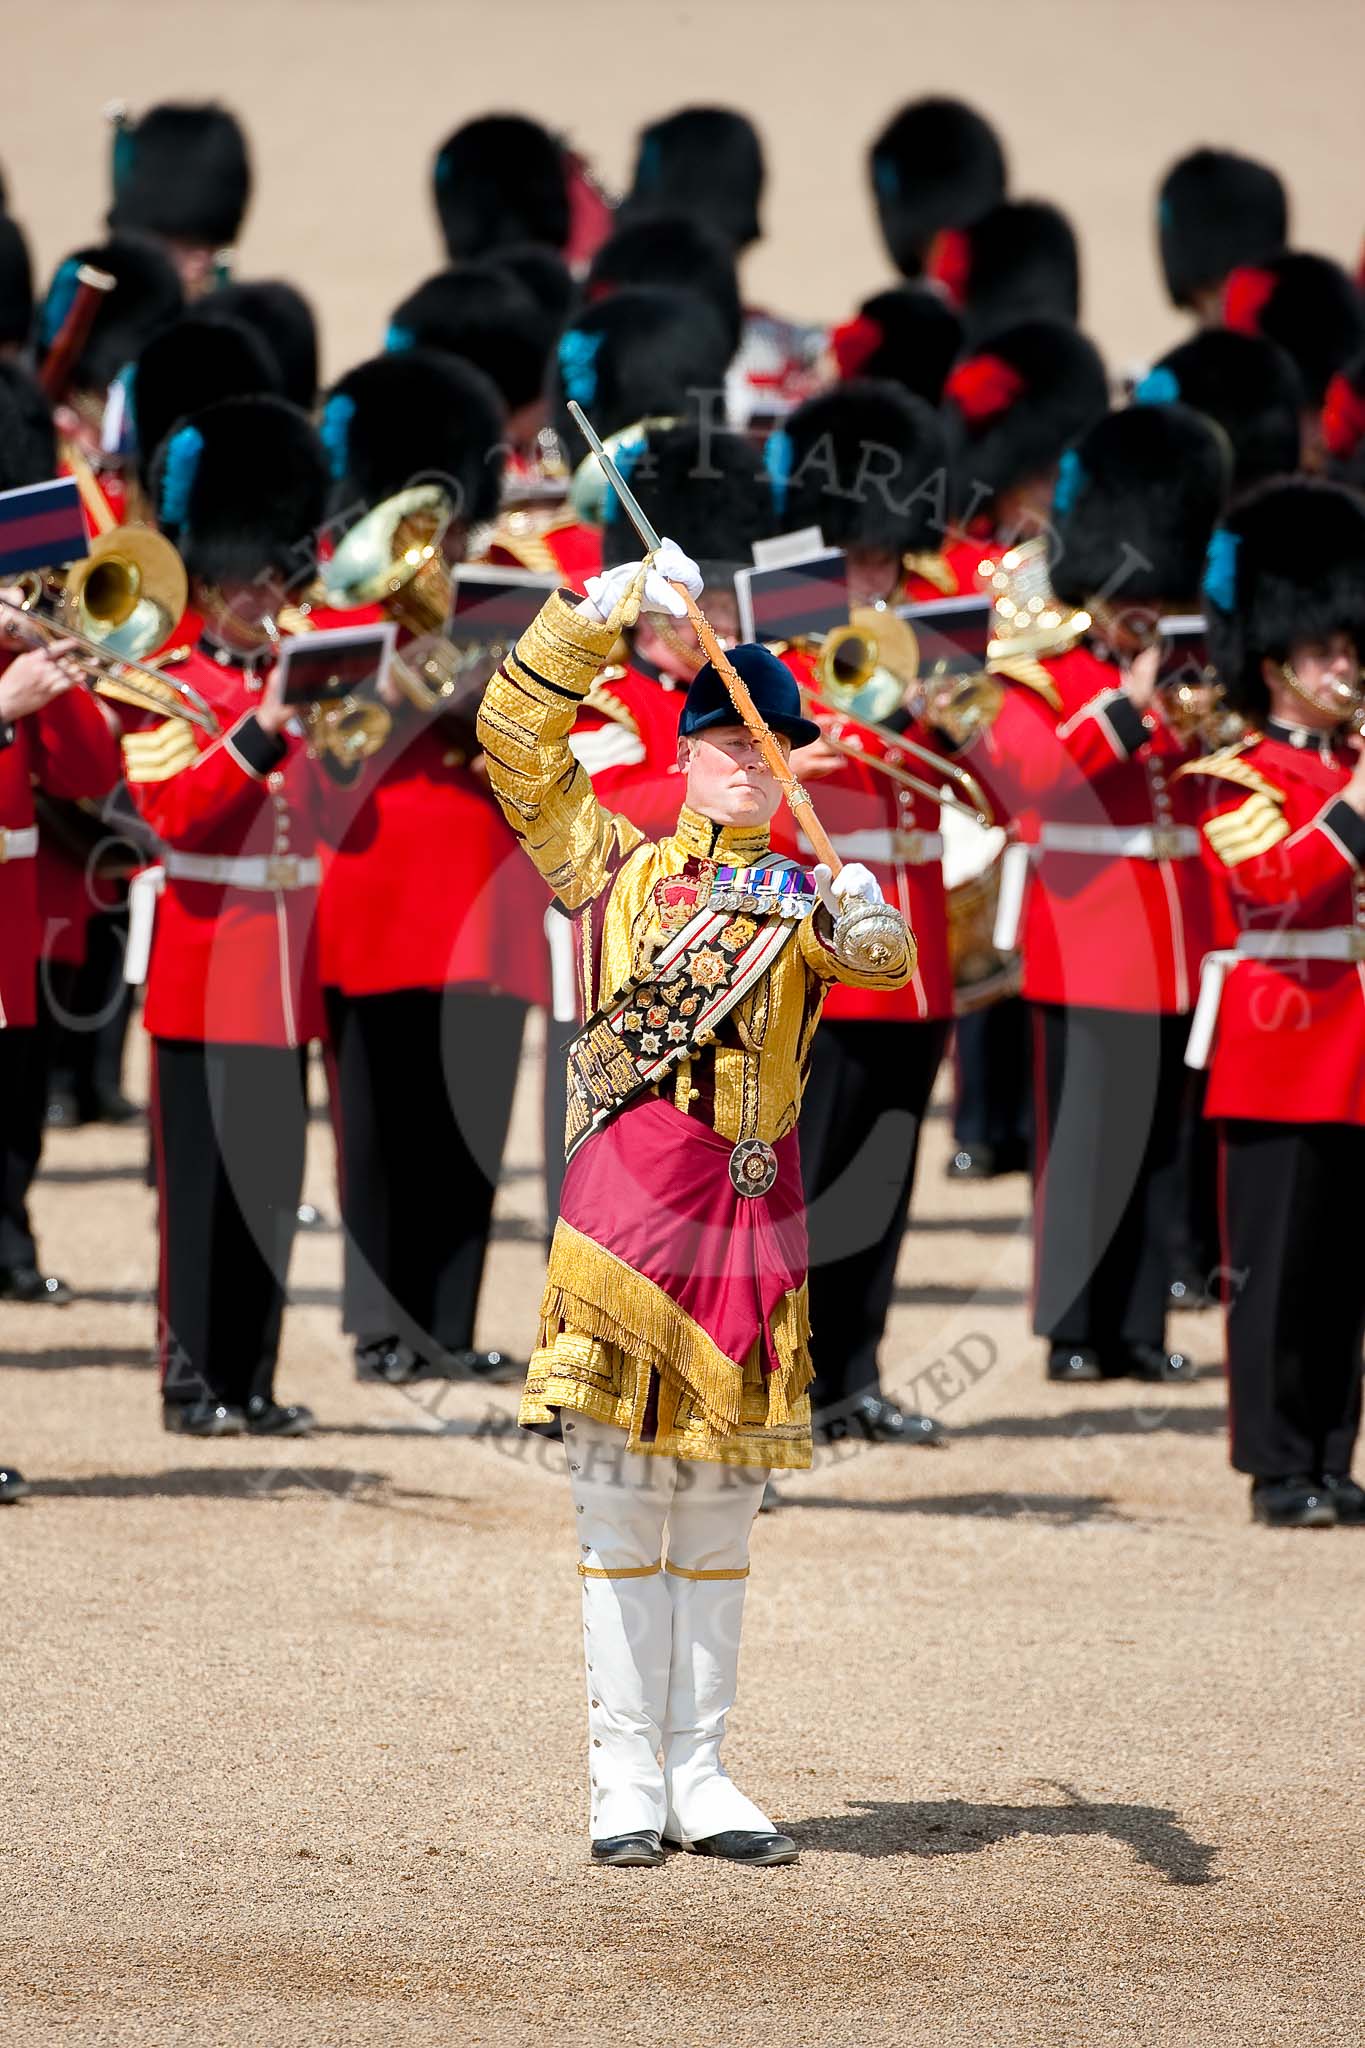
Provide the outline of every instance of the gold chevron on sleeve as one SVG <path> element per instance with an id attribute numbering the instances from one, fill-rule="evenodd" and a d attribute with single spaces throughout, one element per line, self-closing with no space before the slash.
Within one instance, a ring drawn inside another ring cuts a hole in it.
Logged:
<path id="1" fill-rule="evenodd" d="M 125 778 L 130 783 L 143 784 L 167 780 L 194 762 L 199 752 L 190 724 L 182 718 L 172 718 L 151 729 L 127 733 L 122 737 L 121 744 Z"/>
<path id="2" fill-rule="evenodd" d="M 617 699 L 610 689 L 611 682 L 622 678 L 627 671 L 618 666 L 608 666 L 594 681 L 584 701 L 586 707 L 596 711 L 603 717 L 625 728 L 636 737 L 640 737 L 638 722 L 626 706 Z"/>
<path id="3" fill-rule="evenodd" d="M 1011 656 L 987 661 L 987 673 L 1017 682 L 1038 694 L 1059 714 L 1063 709 L 1062 699 L 1044 664 L 1036 658 L 1025 656 Z"/>
<path id="4" fill-rule="evenodd" d="M 1257 790 L 1234 811 L 1223 813 L 1205 821 L 1204 830 L 1210 845 L 1225 866 L 1234 867 L 1262 855 L 1289 835 L 1290 827 L 1279 804 Z"/>

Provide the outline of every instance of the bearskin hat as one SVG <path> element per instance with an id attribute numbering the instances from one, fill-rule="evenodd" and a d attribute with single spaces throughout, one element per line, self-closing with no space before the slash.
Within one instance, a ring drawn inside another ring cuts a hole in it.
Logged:
<path id="1" fill-rule="evenodd" d="M 923 551 L 941 547 L 946 520 L 946 444 L 941 422 L 931 407 L 894 382 L 868 379 L 847 382 L 805 401 L 768 440 L 764 458 L 773 504 L 775 532 L 818 526 L 830 547 Z"/>
<path id="2" fill-rule="evenodd" d="M 925 275 L 942 290 L 964 319 L 970 340 L 975 344 L 1001 328 L 1024 320 L 1048 319 L 1075 323 L 1080 306 L 1080 274 L 1078 245 L 1071 223 L 1058 207 L 1042 201 L 1004 201 L 967 227 L 943 229 L 933 240 L 925 256 Z"/>
<path id="3" fill-rule="evenodd" d="M 373 358 L 348 372 L 333 388 L 324 407 L 321 430 L 339 511 L 351 510 L 360 502 L 366 510 L 417 482 L 443 481 L 456 501 L 459 519 L 466 526 L 495 516 L 500 496 L 504 426 L 503 407 L 493 383 L 470 364 L 434 351 L 416 348 Z"/>
<path id="4" fill-rule="evenodd" d="M 12 347 L 26 344 L 31 333 L 33 317 L 33 279 L 29 251 L 22 229 L 8 216 L 0 212 L 0 347 Z"/>
<path id="5" fill-rule="evenodd" d="M 1062 602 L 1082 607 L 1101 594 L 1115 603 L 1191 600 L 1197 590 L 1209 538 L 1226 498 L 1231 465 L 1224 437 L 1207 419 L 1184 405 L 1138 406 L 1108 413 L 1062 458 L 1052 510 L 1058 536 L 1052 586 Z"/>
<path id="6" fill-rule="evenodd" d="M 0 362 L 0 491 L 12 490 L 49 480 L 56 474 L 58 463 L 55 428 L 48 399 L 31 375 L 15 361 Z"/>
<path id="7" fill-rule="evenodd" d="M 498 267 L 514 276 L 529 292 L 556 330 L 563 326 L 571 314 L 577 299 L 577 290 L 572 272 L 562 256 L 544 245 L 520 243 L 497 249 L 495 261 Z"/>
<path id="8" fill-rule="evenodd" d="M 392 352 L 411 346 L 433 348 L 472 363 L 494 382 L 509 413 L 535 402 L 543 392 L 555 326 L 520 279 L 491 259 L 436 273 L 393 310 L 386 344 Z"/>
<path id="9" fill-rule="evenodd" d="M 227 398 L 184 421 L 163 439 L 152 464 L 151 483 L 158 525 L 178 549 L 191 576 L 206 583 L 243 582 L 274 576 L 286 589 L 309 579 L 315 570 L 314 549 L 325 511 L 327 468 L 321 441 L 304 412 L 274 395 Z"/>
<path id="10" fill-rule="evenodd" d="M 652 426 L 618 448 L 615 461 L 657 531 L 675 540 L 697 561 L 708 585 L 731 584 L 737 569 L 751 564 L 753 543 L 772 531 L 771 514 L 754 446 L 738 432 L 708 432 L 689 422 L 668 426 Z M 638 558 L 642 543 L 613 494 L 609 496 L 603 538 L 603 561 L 607 567 Z"/>
<path id="11" fill-rule="evenodd" d="M 1253 721 L 1263 721 L 1269 710 L 1269 695 L 1261 667 L 1263 660 L 1287 661 L 1296 642 L 1326 641 L 1339 632 L 1347 633 L 1365 658 L 1365 583 L 1360 570 L 1365 557 L 1365 506 L 1355 494 L 1334 483 L 1302 478 L 1265 484 L 1244 498 L 1212 536 L 1203 586 L 1209 650 L 1231 705 Z"/>
<path id="12" fill-rule="evenodd" d="M 1288 229 L 1288 208 L 1285 188 L 1277 173 L 1268 166 L 1229 151 L 1201 148 L 1178 160 L 1166 173 L 1158 193 L 1157 218 L 1160 255 L 1168 296 L 1177 307 L 1190 308 L 1198 294 L 1218 287 L 1235 268 L 1265 262 L 1284 250 Z"/>
<path id="13" fill-rule="evenodd" d="M 102 395 L 152 336 L 180 316 L 185 305 L 180 279 L 170 259 L 154 244 L 134 236 L 114 236 L 104 243 L 76 250 L 59 265 L 37 314 L 34 354 L 40 367 L 61 330 L 77 290 L 79 269 L 86 263 L 114 276 L 115 287 L 100 299 L 87 340 L 71 374 L 72 388 Z"/>
<path id="14" fill-rule="evenodd" d="M 1365 345 L 1365 298 L 1345 270 L 1331 259 L 1306 252 L 1287 252 L 1264 264 L 1237 269 L 1228 276 L 1223 291 L 1223 323 L 1236 332 L 1260 336 L 1278 344 L 1290 355 L 1299 371 L 1309 403 L 1320 407 L 1331 376 Z"/>
<path id="15" fill-rule="evenodd" d="M 269 347 L 278 366 L 283 396 L 310 411 L 317 395 L 318 347 L 316 320 L 308 300 L 291 284 L 282 280 L 227 284 L 196 303 L 195 314 L 206 319 L 229 318 L 251 327 Z"/>
<path id="16" fill-rule="evenodd" d="M 151 107 L 135 124 L 120 119 L 115 125 L 113 148 L 113 200 L 106 221 L 112 231 L 147 234 L 204 247 L 228 247 L 237 240 L 251 193 L 251 171 L 245 136 L 236 118 L 219 104 L 166 104 Z"/>
<path id="17" fill-rule="evenodd" d="M 962 321 L 939 293 L 922 286 L 906 284 L 877 293 L 862 303 L 854 317 L 831 330 L 829 347 L 841 381 L 857 377 L 888 378 L 934 406 L 939 403 L 945 379 L 963 344 Z"/>
<path id="18" fill-rule="evenodd" d="M 1292 475 L 1300 466 L 1304 394 L 1300 377 L 1290 357 L 1273 343 L 1225 329 L 1206 329 L 1166 354 L 1135 387 L 1135 401 L 1147 404 L 1181 402 L 1210 419 L 1227 435 L 1233 456 L 1232 491 L 1235 496 L 1270 477 Z"/>
<path id="19" fill-rule="evenodd" d="M 433 189 L 442 234 L 452 264 L 480 257 L 507 244 L 533 242 L 563 251 L 569 238 L 570 212 L 565 154 L 562 144 L 537 122 L 517 113 L 476 118 L 453 131 L 438 151 L 433 168 Z"/>
<path id="20" fill-rule="evenodd" d="M 584 297 L 590 305 L 627 285 L 649 285 L 688 289 L 709 302 L 724 321 L 732 353 L 739 345 L 742 323 L 742 308 L 733 254 L 720 237 L 703 223 L 679 214 L 653 217 L 616 229 L 594 257 L 585 282 Z"/>
<path id="21" fill-rule="evenodd" d="M 955 517 L 969 517 L 988 509 L 1000 495 L 1052 470 L 1066 450 L 1104 416 L 1109 404 L 1105 367 L 1094 344 L 1068 323 L 1038 320 L 1006 328 L 955 366 L 944 385 L 943 411 L 952 477 L 951 501 Z"/>
<path id="22" fill-rule="evenodd" d="M 583 407 L 603 437 L 649 417 L 682 415 L 696 409 L 698 392 L 722 392 L 731 349 L 721 318 L 707 302 L 687 290 L 628 288 L 584 309 L 558 342 L 550 383 L 552 424 L 571 465 L 583 451 L 581 435 L 566 409 L 571 398 Z"/>
<path id="23" fill-rule="evenodd" d="M 210 319 L 193 310 L 145 344 L 134 365 L 131 386 L 132 415 L 137 445 L 137 469 L 144 488 L 148 487 L 153 458 L 167 432 L 180 420 L 224 399 L 257 394 L 280 394 L 281 384 L 275 357 L 264 340 L 244 322 L 221 317 Z"/>
<path id="24" fill-rule="evenodd" d="M 718 234 L 732 251 L 740 251 L 760 237 L 759 211 L 765 175 L 762 145 L 753 123 L 742 113 L 718 107 L 703 106 L 683 109 L 646 127 L 640 134 L 631 186 L 619 211 L 624 223 L 656 214 L 681 214 L 698 221 Z"/>
<path id="25" fill-rule="evenodd" d="M 1329 471 L 1335 480 L 1358 490 L 1365 490 L 1365 351 L 1356 356 L 1330 379 L 1323 402 L 1320 425 L 1321 439 Z"/>
<path id="26" fill-rule="evenodd" d="M 928 246 L 940 231 L 969 226 L 1005 198 L 1007 179 L 1005 156 L 996 131 L 982 115 L 955 98 L 929 97 L 907 104 L 892 118 L 870 147 L 869 167 L 879 222 L 891 259 L 905 277 L 919 276 Z"/>

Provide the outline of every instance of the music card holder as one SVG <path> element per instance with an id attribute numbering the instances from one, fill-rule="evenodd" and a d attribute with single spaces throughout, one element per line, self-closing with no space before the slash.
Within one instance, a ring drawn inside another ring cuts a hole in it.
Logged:
<path id="1" fill-rule="evenodd" d="M 0 493 L 0 583 L 26 573 L 63 567 L 90 554 L 90 546 L 78 486 L 74 478 L 62 477 Z"/>
<path id="2" fill-rule="evenodd" d="M 500 660 L 532 622 L 548 597 L 558 589 L 561 579 L 513 568 L 462 564 L 454 573 L 451 609 L 445 635 L 456 648 L 482 654 L 498 649 L 495 660 Z"/>
<path id="3" fill-rule="evenodd" d="M 1201 614 L 1179 614 L 1162 617 L 1158 623 L 1160 652 L 1157 681 L 1160 687 L 1176 684 L 1195 687 L 1210 683 L 1214 678 L 1207 651 L 1207 624 Z"/>
<path id="4" fill-rule="evenodd" d="M 986 664 L 992 609 L 990 596 L 984 594 L 938 598 L 898 605 L 896 614 L 911 626 L 919 646 L 921 680 L 978 673 Z"/>
<path id="5" fill-rule="evenodd" d="M 745 567 L 734 574 L 741 640 L 768 643 L 823 637 L 837 627 L 849 624 L 849 601 L 846 560 L 842 550 L 827 549 L 775 567 Z"/>
<path id="6" fill-rule="evenodd" d="M 290 635 L 282 640 L 279 656 L 280 686 L 284 702 L 301 707 L 348 699 L 376 700 L 394 652 L 397 628 L 393 621 Z"/>

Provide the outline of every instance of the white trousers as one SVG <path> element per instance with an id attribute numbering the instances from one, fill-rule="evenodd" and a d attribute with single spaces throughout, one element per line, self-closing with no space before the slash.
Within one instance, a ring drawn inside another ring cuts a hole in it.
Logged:
<path id="1" fill-rule="evenodd" d="M 601 1838 L 651 1829 L 685 1845 L 729 1829 L 772 1831 L 770 1819 L 735 1787 L 719 1761 L 727 1714 L 734 1703 L 751 1528 L 768 1475 L 766 1470 L 627 1452 L 623 1431 L 565 1410 L 563 1426 L 578 1541 L 588 1702 L 591 1837 Z"/>

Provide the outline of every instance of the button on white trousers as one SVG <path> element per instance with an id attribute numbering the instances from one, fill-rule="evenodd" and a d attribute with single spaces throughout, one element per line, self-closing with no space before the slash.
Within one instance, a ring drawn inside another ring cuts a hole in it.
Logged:
<path id="1" fill-rule="evenodd" d="M 623 1431 L 565 1410 L 563 1424 L 581 1572 L 590 1751 L 590 1833 L 594 1839 L 651 1829 L 685 1845 L 730 1829 L 770 1831 L 773 1823 L 731 1782 L 719 1758 L 727 1716 L 736 1696 L 740 1637 L 749 1559 L 749 1535 L 768 1474 L 764 1469 L 627 1452 Z"/>

